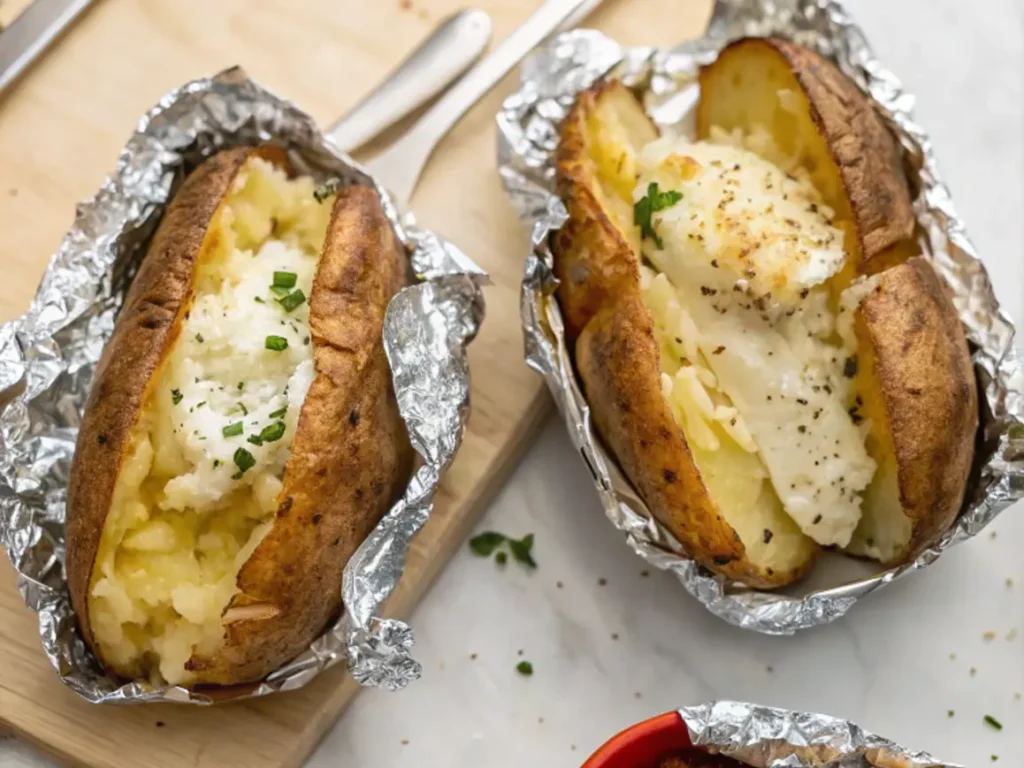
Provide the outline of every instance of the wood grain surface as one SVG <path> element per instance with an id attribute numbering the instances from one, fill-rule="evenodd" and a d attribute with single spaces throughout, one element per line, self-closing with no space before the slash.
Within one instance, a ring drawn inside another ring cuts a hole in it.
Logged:
<path id="1" fill-rule="evenodd" d="M 31 298 L 49 258 L 73 218 L 75 202 L 92 194 L 111 167 L 140 114 L 170 89 L 186 81 L 237 64 L 270 89 L 293 100 L 326 125 L 359 100 L 443 17 L 463 6 L 462 0 L 304 0 L 100 0 L 0 102 L 0 261 L 4 274 L 0 321 L 19 316 Z M 420 221 L 451 238 L 490 272 L 494 283 L 487 291 L 487 320 L 471 351 L 473 413 L 462 450 L 447 475 L 433 517 L 414 543 L 405 576 L 389 607 L 390 615 L 408 615 L 521 454 L 549 404 L 541 380 L 524 366 L 518 316 L 518 285 L 528 240 L 504 198 L 494 167 L 494 113 L 516 82 L 513 74 L 468 114 L 435 152 L 412 202 Z M 297 692 L 213 709 L 177 706 L 98 707 L 85 704 L 59 682 L 40 650 L 35 615 L 26 609 L 14 587 L 14 573 L 5 561 L 0 568 L 0 724 L 73 765 L 110 768 L 182 766 L 298 766 L 356 693 L 358 687 L 338 668 Z M 608 0 L 587 22 L 630 44 L 671 44 L 700 34 L 706 23 L 712 0 Z M 477 5 L 492 14 L 496 41 L 504 37 L 538 5 L 537 0 L 481 0 Z M 9 0 L 0 7 L 0 22 L 7 23 L 26 0 Z"/>

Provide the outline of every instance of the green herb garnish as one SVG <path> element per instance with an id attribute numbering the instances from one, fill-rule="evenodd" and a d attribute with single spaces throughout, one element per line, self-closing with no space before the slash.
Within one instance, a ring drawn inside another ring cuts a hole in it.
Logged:
<path id="1" fill-rule="evenodd" d="M 983 719 L 985 723 L 994 729 L 998 731 L 1003 729 L 1003 724 L 994 717 L 990 715 L 986 714 Z"/>
<path id="2" fill-rule="evenodd" d="M 282 286 L 272 285 L 271 284 L 270 289 L 272 293 L 279 297 L 282 297 L 286 295 L 290 292 L 290 289 Z"/>
<path id="3" fill-rule="evenodd" d="M 296 290 L 281 298 L 277 299 L 277 302 L 284 308 L 286 312 L 290 312 L 303 304 L 307 300 L 301 290 Z"/>
<path id="4" fill-rule="evenodd" d="M 257 446 L 262 445 L 263 442 L 259 435 L 251 435 L 247 437 L 247 441 L 252 444 L 257 445 Z"/>
<path id="5" fill-rule="evenodd" d="M 243 416 L 247 416 L 249 412 L 245 405 L 240 402 L 237 404 L 243 415 Z"/>
<path id="6" fill-rule="evenodd" d="M 265 428 L 259 433 L 258 438 L 261 442 L 273 442 L 278 440 L 284 435 L 285 429 L 285 424 L 279 421 Z"/>
<path id="7" fill-rule="evenodd" d="M 533 669 L 532 665 L 529 661 L 525 661 L 525 660 L 518 663 L 516 667 L 516 670 L 520 675 L 528 677 L 533 674 Z"/>
<path id="8" fill-rule="evenodd" d="M 263 298 L 259 296 L 254 296 L 254 301 L 258 303 L 264 304 L 266 303 L 264 299 Z"/>
<path id="9" fill-rule="evenodd" d="M 270 414 L 270 418 L 275 419 L 279 419 L 284 417 L 287 411 L 287 406 L 285 406 L 275 411 Z"/>
<path id="10" fill-rule="evenodd" d="M 197 409 L 202 407 L 208 403 L 205 400 L 200 402 L 194 407 L 197 408 Z"/>
<path id="11" fill-rule="evenodd" d="M 233 461 L 240 471 L 235 475 L 239 477 L 255 465 L 256 461 L 252 454 L 245 449 L 240 447 L 235 452 L 233 456 Z"/>
<path id="12" fill-rule="evenodd" d="M 231 437 L 241 435 L 243 431 L 243 425 L 241 421 L 235 422 L 222 428 L 222 435 L 225 437 Z"/>
<path id="13" fill-rule="evenodd" d="M 181 402 L 183 396 L 179 389 L 172 389 L 171 392 L 172 401 L 175 405 Z"/>
<path id="14" fill-rule="evenodd" d="M 495 562 L 499 565 L 504 566 L 507 562 L 507 553 L 503 551 L 499 551 L 495 556 Z"/>
<path id="15" fill-rule="evenodd" d="M 660 237 L 654 229 L 652 221 L 653 214 L 666 209 L 674 205 L 682 199 L 682 194 L 674 190 L 659 192 L 657 182 L 653 182 L 648 185 L 647 194 L 634 204 L 634 224 L 640 227 L 642 237 L 648 237 L 652 239 L 659 250 L 663 248 L 663 243 Z"/>
<path id="16" fill-rule="evenodd" d="M 222 461 L 219 459 L 214 459 L 212 463 L 215 469 L 222 465 Z"/>
<path id="17" fill-rule="evenodd" d="M 297 281 L 297 274 L 293 272 L 281 271 L 275 271 L 273 274 L 273 280 L 272 285 L 290 289 L 296 285 Z"/>
<path id="18" fill-rule="evenodd" d="M 329 197 L 337 193 L 340 187 L 341 182 L 340 179 L 332 179 L 314 190 L 314 198 L 318 203 L 322 203 Z"/>
<path id="19" fill-rule="evenodd" d="M 242 391 L 244 387 L 244 382 L 242 381 L 237 382 L 237 387 L 238 391 Z"/>
<path id="20" fill-rule="evenodd" d="M 273 335 L 268 335 L 265 340 L 265 348 L 274 351 L 282 351 L 288 348 L 288 340 L 284 337 Z"/>
<path id="21" fill-rule="evenodd" d="M 506 539 L 505 535 L 493 531 L 489 531 L 480 534 L 470 539 L 469 544 L 472 551 L 479 556 L 486 557 L 490 556 Z"/>
<path id="22" fill-rule="evenodd" d="M 533 559 L 531 553 L 534 541 L 534 535 L 530 533 L 520 540 L 509 539 L 509 548 L 514 558 L 519 562 L 531 568 L 536 568 L 537 564 Z"/>
<path id="23" fill-rule="evenodd" d="M 204 338 L 201 333 L 197 333 L 195 336 L 196 341 L 199 343 L 204 343 Z"/>

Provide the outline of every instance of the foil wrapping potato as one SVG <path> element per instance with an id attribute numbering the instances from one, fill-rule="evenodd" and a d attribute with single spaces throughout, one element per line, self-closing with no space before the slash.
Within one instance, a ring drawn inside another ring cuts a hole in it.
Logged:
<path id="1" fill-rule="evenodd" d="M 0 328 L 0 538 L 16 569 L 19 588 L 28 606 L 38 613 L 42 646 L 63 682 L 91 702 L 180 702 L 204 704 L 300 688 L 322 671 L 344 659 L 360 684 L 396 689 L 419 677 L 420 667 L 411 657 L 412 631 L 401 621 L 378 618 L 385 602 L 399 581 L 412 537 L 427 520 L 442 473 L 459 448 L 469 411 L 469 376 L 465 350 L 483 320 L 483 271 L 456 247 L 400 213 L 384 189 L 323 135 L 310 116 L 259 86 L 237 68 L 187 84 L 165 95 L 142 119 L 117 161 L 116 169 L 93 198 L 79 205 L 74 223 L 50 263 L 26 315 Z M 374 185 L 418 279 L 392 299 L 384 323 L 384 341 L 399 405 L 412 445 L 422 459 L 404 494 L 365 541 L 346 566 L 342 591 L 345 613 L 302 654 L 258 684 L 208 692 L 117 681 L 105 676 L 81 639 L 69 601 L 64 570 L 64 509 L 67 483 L 78 427 L 94 371 L 131 278 L 179 181 L 204 158 L 223 148 L 271 141 L 287 148 L 297 170 L 318 179 Z"/>
<path id="2" fill-rule="evenodd" d="M 545 377 L 574 443 L 588 464 L 608 519 L 623 533 L 632 549 L 652 565 L 676 574 L 686 589 L 716 615 L 740 627 L 771 634 L 786 634 L 833 621 L 847 612 L 857 600 L 904 575 L 929 565 L 946 549 L 976 535 L 1000 512 L 1024 495 L 1024 376 L 1014 348 L 1014 327 L 999 305 L 984 267 L 956 213 L 950 193 L 941 180 L 931 140 L 912 114 L 914 99 L 874 55 L 863 34 L 837 0 L 718 0 L 706 36 L 670 49 L 623 47 L 595 30 L 564 33 L 523 64 L 520 89 L 505 100 L 497 116 L 499 173 L 510 201 L 531 232 L 531 250 L 526 259 L 521 299 L 521 317 L 527 363 Z M 972 474 L 959 517 L 938 542 L 907 564 L 889 569 L 827 552 L 806 580 L 779 592 L 757 591 L 715 575 L 680 554 L 678 543 L 652 516 L 598 440 L 573 370 L 557 300 L 548 239 L 566 220 L 566 210 L 554 190 L 554 162 L 559 126 L 578 93 L 603 76 L 616 76 L 641 93 L 648 114 L 660 128 L 692 134 L 700 67 L 713 61 L 726 43 L 744 36 L 775 36 L 793 40 L 833 59 L 878 108 L 901 145 L 913 195 L 914 212 L 924 239 L 924 253 L 949 287 L 971 349 L 980 394 L 979 435 Z"/>
<path id="3" fill-rule="evenodd" d="M 939 760 L 924 752 L 913 751 L 882 737 L 864 730 L 854 723 L 826 715 L 790 711 L 735 701 L 719 701 L 680 709 L 678 713 L 685 724 L 692 744 L 733 758 L 753 768 L 962 768 L 958 765 Z"/>

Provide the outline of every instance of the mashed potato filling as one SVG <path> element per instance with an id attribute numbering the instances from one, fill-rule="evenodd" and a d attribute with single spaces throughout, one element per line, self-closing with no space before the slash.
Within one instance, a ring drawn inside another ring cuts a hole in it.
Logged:
<path id="1" fill-rule="evenodd" d="M 642 252 L 656 270 L 644 276 L 645 296 L 656 322 L 671 339 L 663 348 L 663 387 L 683 426 L 701 450 L 720 451 L 724 444 L 741 448 L 755 480 L 770 485 L 785 511 L 805 534 L 821 545 L 848 545 L 860 519 L 862 499 L 876 468 L 864 445 L 868 427 L 858 413 L 850 382 L 857 372 L 856 339 L 844 338 L 829 279 L 841 273 L 846 258 L 842 231 L 831 224 L 832 215 L 806 177 L 764 159 L 770 148 L 747 148 L 741 138 L 758 147 L 766 136 L 738 137 L 717 132 L 709 142 L 662 139 L 647 146 L 640 157 L 640 176 L 634 201 L 654 200 Z"/>
<path id="2" fill-rule="evenodd" d="M 189 683 L 188 658 L 213 654 L 223 644 L 225 611 L 236 591 L 237 573 L 272 525 L 301 405 L 314 375 L 307 303 L 332 205 L 315 201 L 310 177 L 291 179 L 260 157 L 248 160 L 211 223 L 196 268 L 193 293 L 175 344 L 149 383 L 146 399 L 113 494 L 93 572 L 89 601 L 91 626 L 103 653 L 119 669 L 173 684 Z"/>

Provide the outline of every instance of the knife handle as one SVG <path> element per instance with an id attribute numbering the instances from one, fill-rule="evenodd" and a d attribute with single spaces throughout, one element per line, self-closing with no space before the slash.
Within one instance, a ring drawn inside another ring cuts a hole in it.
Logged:
<path id="1" fill-rule="evenodd" d="M 343 151 L 352 152 L 443 91 L 475 62 L 486 49 L 491 35 L 491 19 L 484 11 L 468 9 L 457 12 L 448 18 L 385 78 L 384 82 L 329 128 L 326 133 Z"/>

